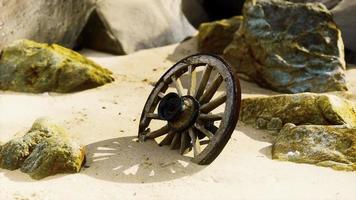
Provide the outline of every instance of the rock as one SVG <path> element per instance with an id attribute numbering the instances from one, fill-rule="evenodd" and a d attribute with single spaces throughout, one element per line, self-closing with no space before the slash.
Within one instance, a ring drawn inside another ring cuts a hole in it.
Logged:
<path id="1" fill-rule="evenodd" d="M 347 128 L 343 126 L 331 126 L 309 125 L 296 126 L 292 124 L 286 124 L 280 132 L 272 148 L 272 158 L 280 160 L 302 163 L 308 163 L 328 167 L 339 170 L 356 170 L 356 128 Z"/>
<path id="2" fill-rule="evenodd" d="M 76 44 L 76 41 L 87 21 L 89 15 L 94 8 L 95 4 L 94 5 L 95 0 L 83 0 L 79 1 L 71 0 L 67 1 L 59 0 L 46 1 L 48 0 L 34 0 L 20 1 L 2 0 L 0 3 L 1 10 L 0 15 L 0 49 L 17 39 L 28 39 L 48 43 L 56 43 L 69 48 L 73 48 Z"/>
<path id="3" fill-rule="evenodd" d="M 110 48 L 113 53 L 113 49 L 117 48 L 116 54 L 128 54 L 143 49 L 151 48 L 179 42 L 190 36 L 192 36 L 196 31 L 192 25 L 188 22 L 181 9 L 181 0 L 168 1 L 164 0 L 107 0 L 97 2 L 97 6 L 96 10 L 99 18 L 104 26 L 109 35 L 113 36 L 111 44 L 116 45 Z M 95 30 L 97 26 L 90 26 L 86 29 L 92 29 L 92 41 L 84 41 L 83 45 L 89 45 L 96 50 L 96 44 L 100 44 L 102 40 L 101 35 L 103 35 L 101 28 L 97 34 Z M 110 40 L 109 36 L 104 40 Z M 102 49 L 102 45 L 97 48 Z"/>
<path id="4" fill-rule="evenodd" d="M 287 1 L 295 3 L 321 3 L 325 5 L 329 10 L 333 8 L 339 3 L 344 0 L 287 0 Z"/>
<path id="5" fill-rule="evenodd" d="M 282 124 L 291 123 L 299 125 L 305 124 L 326 125 L 340 125 L 345 124 L 349 126 L 356 126 L 356 110 L 352 103 L 349 101 L 333 95 L 306 93 L 302 93 L 300 94 L 291 94 L 279 95 L 264 97 L 255 97 L 242 99 L 240 115 L 240 118 L 244 123 L 254 125 L 257 123 L 262 128 L 279 129 Z"/>
<path id="6" fill-rule="evenodd" d="M 227 19 L 201 24 L 199 28 L 198 41 L 198 45 L 199 51 L 205 53 L 209 53 L 222 54 L 227 45 L 232 41 L 234 34 L 239 28 L 242 20 L 242 16 L 238 16 Z"/>
<path id="7" fill-rule="evenodd" d="M 240 28 L 236 33 L 233 40 L 224 51 L 224 57 L 229 60 L 234 67 L 235 72 L 247 74 L 261 86 L 270 88 L 277 91 L 289 93 L 314 92 L 339 91 L 343 91 L 347 90 L 345 78 L 345 72 L 344 49 L 340 31 L 334 22 L 331 13 L 321 4 L 296 4 L 285 1 L 277 0 L 256 0 L 258 1 L 247 0 L 244 6 L 243 15 L 243 22 Z"/>
<path id="8" fill-rule="evenodd" d="M 209 19 L 206 10 L 203 8 L 202 4 L 202 0 L 182 0 L 182 10 L 184 14 L 188 20 L 194 27 L 198 28 L 201 23 L 209 21 Z"/>
<path id="9" fill-rule="evenodd" d="M 341 30 L 342 34 L 342 37 L 346 47 L 354 52 L 356 52 L 356 30 L 355 26 L 356 22 L 356 1 L 354 0 L 342 0 L 338 5 L 331 10 L 332 13 L 335 21 L 338 26 Z"/>
<path id="10" fill-rule="evenodd" d="M 2 146 L 0 154 L 0 167 L 5 169 L 14 170 L 20 168 L 23 163 L 38 143 L 46 138 L 50 138 L 54 135 L 62 135 L 63 131 L 61 128 L 45 119 L 37 119 L 34 123 L 30 130 L 22 137 L 11 140 Z"/>
<path id="11" fill-rule="evenodd" d="M 24 162 L 21 168 L 21 171 L 28 174 L 35 179 L 41 179 L 46 177 L 52 175 L 60 173 L 74 173 L 79 172 L 83 162 L 84 158 L 84 150 L 79 145 L 74 142 L 69 140 L 68 138 L 55 136 L 44 140 L 36 146 L 32 152 L 27 158 Z"/>
<path id="12" fill-rule="evenodd" d="M 71 140 L 66 130 L 46 119 L 37 119 L 33 125 L 24 136 L 8 141 L 0 150 L 0 167 L 5 169 L 14 170 L 20 168 L 24 172 L 29 174 L 33 179 L 39 179 L 59 173 L 70 172 L 78 172 L 80 169 L 84 160 L 84 150 L 77 144 Z"/>
<path id="13" fill-rule="evenodd" d="M 276 131 L 278 131 L 282 129 L 283 125 L 283 123 L 281 119 L 279 118 L 274 118 L 276 117 L 272 118 L 270 118 L 272 119 L 268 122 L 266 128 L 267 126 L 267 130 Z"/>
<path id="14" fill-rule="evenodd" d="M 92 88 L 114 81 L 110 71 L 102 67 L 90 60 L 73 51 L 55 44 L 49 45 L 26 40 L 19 40 L 4 48 L 1 53 L 0 60 L 0 89 L 24 92 L 40 93 L 45 92 L 59 92 L 64 93 L 77 91 Z"/>

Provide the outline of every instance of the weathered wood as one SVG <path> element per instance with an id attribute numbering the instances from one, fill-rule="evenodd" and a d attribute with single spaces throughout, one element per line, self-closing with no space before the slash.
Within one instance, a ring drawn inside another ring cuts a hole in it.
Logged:
<path id="1" fill-rule="evenodd" d="M 189 95 L 193 96 L 196 92 L 196 71 L 191 64 L 188 69 L 189 69 L 190 79 L 190 87 L 188 91 L 188 95 Z"/>
<path id="2" fill-rule="evenodd" d="M 193 152 L 195 158 L 199 153 L 200 155 L 201 149 L 201 148 L 199 140 L 196 135 L 193 129 L 191 127 L 189 130 L 188 128 L 189 135 L 192 141 L 193 147 Z"/>
<path id="3" fill-rule="evenodd" d="M 154 113 L 148 113 L 147 112 L 146 117 L 152 119 L 165 120 L 161 118 L 160 118 L 158 114 Z"/>
<path id="4" fill-rule="evenodd" d="M 180 141 L 181 133 L 176 133 L 173 138 L 172 143 L 170 145 L 170 149 L 178 149 L 180 146 Z"/>
<path id="5" fill-rule="evenodd" d="M 214 136 L 214 134 L 210 132 L 210 131 L 206 129 L 202 126 L 196 123 L 194 126 L 201 132 L 205 135 L 210 139 Z"/>
<path id="6" fill-rule="evenodd" d="M 161 128 L 155 131 L 151 132 L 150 132 L 144 137 L 147 139 L 153 139 L 157 137 L 161 136 L 169 132 L 170 129 L 169 129 L 168 125 L 166 125 Z"/>
<path id="7" fill-rule="evenodd" d="M 177 78 L 174 76 L 171 77 L 175 87 L 179 95 L 179 96 L 183 96 L 184 94 L 184 90 L 181 82 L 179 78 Z"/>
<path id="8" fill-rule="evenodd" d="M 223 77 L 219 74 L 217 74 L 214 79 L 213 81 L 208 87 L 204 93 L 199 99 L 199 101 L 201 104 L 205 104 L 205 103 L 209 102 L 216 92 L 220 86 L 223 80 Z"/>
<path id="9" fill-rule="evenodd" d="M 167 145 L 171 144 L 172 141 L 175 134 L 175 132 L 171 131 L 169 131 L 169 132 L 165 138 L 159 143 L 159 146 Z"/>
<path id="10" fill-rule="evenodd" d="M 164 93 L 160 92 L 158 93 L 158 97 L 162 99 L 165 95 Z"/>
<path id="11" fill-rule="evenodd" d="M 190 136 L 189 138 L 188 132 L 183 132 L 181 136 L 180 152 L 181 155 L 182 153 L 182 156 L 185 152 L 187 148 L 189 148 L 191 140 L 190 141 Z"/>
<path id="12" fill-rule="evenodd" d="M 222 92 L 224 93 L 220 95 L 216 98 L 208 103 L 205 104 L 201 106 L 200 111 L 203 113 L 208 113 L 224 103 L 225 103 L 226 99 L 226 97 L 227 97 L 225 92 Z"/>
<path id="13" fill-rule="evenodd" d="M 213 68 L 214 67 L 210 66 L 208 64 L 204 66 L 206 67 L 205 69 L 202 76 L 201 80 L 199 84 L 199 86 L 196 92 L 195 97 L 197 99 L 199 99 L 203 93 L 209 80 L 211 72 Z"/>
<path id="14" fill-rule="evenodd" d="M 201 113 L 198 118 L 198 120 L 207 121 L 215 121 L 222 120 L 222 115 L 220 114 L 207 114 Z"/>

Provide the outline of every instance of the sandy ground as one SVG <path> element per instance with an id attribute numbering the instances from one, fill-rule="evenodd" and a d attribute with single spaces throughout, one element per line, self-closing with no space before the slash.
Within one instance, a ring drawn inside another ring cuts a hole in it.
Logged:
<path id="1" fill-rule="evenodd" d="M 211 165 L 201 166 L 191 163 L 189 159 L 165 147 L 157 147 L 152 141 L 141 144 L 134 141 L 137 131 L 140 114 L 146 99 L 152 88 L 151 84 L 167 69 L 179 59 L 194 52 L 191 48 L 195 41 L 189 41 L 183 44 L 178 44 L 160 48 L 142 51 L 126 56 L 116 56 L 85 50 L 81 52 L 114 72 L 116 81 L 102 87 L 71 94 L 43 94 L 35 95 L 7 92 L 0 92 L 0 141 L 6 142 L 31 126 L 35 119 L 42 116 L 49 116 L 70 130 L 74 138 L 87 147 L 88 154 L 86 167 L 79 174 L 58 175 L 35 181 L 19 171 L 11 171 L 0 169 L 0 200 L 15 199 L 68 199 L 99 199 L 103 200 L 128 199 L 307 199 L 356 200 L 356 173 L 337 171 L 327 168 L 304 164 L 298 164 L 271 160 L 271 139 L 267 133 L 243 125 L 239 123 L 228 144 L 220 155 Z M 243 96 L 271 95 L 276 93 L 259 87 L 252 83 L 241 81 Z M 347 75 L 351 90 L 347 96 L 355 101 L 356 87 L 356 67 L 347 70 Z"/>

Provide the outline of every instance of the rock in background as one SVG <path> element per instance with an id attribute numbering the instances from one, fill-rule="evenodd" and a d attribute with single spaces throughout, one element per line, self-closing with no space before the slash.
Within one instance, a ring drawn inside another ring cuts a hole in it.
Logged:
<path id="1" fill-rule="evenodd" d="M 224 56 L 233 64 L 236 71 L 247 74 L 261 86 L 270 88 L 277 91 L 289 93 L 312 92 L 343 91 L 347 90 L 344 71 L 345 69 L 344 48 L 340 32 L 333 20 L 330 12 L 321 4 L 296 4 L 284 1 L 276 0 L 267 1 L 263 0 L 256 1 L 248 0 L 245 4 L 243 14 L 244 19 L 240 29 L 236 34 L 232 42 L 224 51 Z"/>
<path id="2" fill-rule="evenodd" d="M 310 125 L 296 126 L 292 124 L 286 124 L 280 132 L 273 146 L 272 151 L 273 159 L 276 159 L 301 163 L 308 163 L 328 167 L 339 170 L 356 170 L 356 128 L 348 128 L 341 126 L 326 126 Z"/>
<path id="3" fill-rule="evenodd" d="M 126 54 L 134 52 L 138 50 L 156 47 L 179 42 L 190 36 L 192 36 L 196 31 L 192 25 L 188 22 L 181 9 L 181 0 L 173 0 L 169 1 L 163 0 L 105 0 L 98 2 L 96 10 L 101 25 L 110 37 L 104 38 L 115 46 L 111 47 L 111 52 L 117 54 Z M 88 45 L 92 48 L 101 50 L 103 47 L 100 43 L 102 40 L 103 30 L 100 28 L 97 34 L 96 29 L 97 25 L 89 22 L 89 26 L 85 28 L 91 30 L 91 35 L 88 40 L 84 34 L 83 37 L 83 45 Z"/>
<path id="4" fill-rule="evenodd" d="M 55 44 L 49 45 L 26 40 L 19 40 L 8 46 L 3 49 L 0 56 L 0 89 L 24 92 L 40 93 L 43 92 L 71 92 L 96 87 L 113 81 L 112 73 L 108 70 L 102 67 L 90 60 L 73 51 Z"/>
<path id="5" fill-rule="evenodd" d="M 227 19 L 206 23 L 204 23 L 199 26 L 198 45 L 199 51 L 205 53 L 209 53 L 222 54 L 227 45 L 231 42 L 235 33 L 239 28 L 242 21 L 242 16 L 237 16 Z"/>
<path id="6" fill-rule="evenodd" d="M 33 179 L 39 179 L 59 173 L 74 173 L 79 172 L 80 169 L 84 160 L 85 154 L 83 148 L 75 142 L 71 140 L 66 130 L 50 121 L 42 118 L 35 121 L 30 130 L 22 137 L 11 140 L 2 146 L 0 150 L 0 167 L 5 169 L 14 170 L 20 168 L 24 172 L 29 174 Z"/>
<path id="7" fill-rule="evenodd" d="M 50 0 L 0 0 L 0 49 L 15 40 L 22 39 L 31 39 L 39 42 L 56 43 L 69 48 L 73 48 L 75 45 L 78 37 L 86 23 L 89 16 L 95 5 L 95 0 Z"/>
<path id="8" fill-rule="evenodd" d="M 254 125 L 259 128 L 266 129 L 269 122 L 278 119 L 283 123 L 281 124 L 292 123 L 298 125 L 306 124 L 325 125 L 341 125 L 356 126 L 356 109 L 350 101 L 333 95 L 306 93 L 300 94 L 294 94 L 278 95 L 266 97 L 255 97 L 242 99 L 241 105 L 240 118 L 244 123 Z"/>

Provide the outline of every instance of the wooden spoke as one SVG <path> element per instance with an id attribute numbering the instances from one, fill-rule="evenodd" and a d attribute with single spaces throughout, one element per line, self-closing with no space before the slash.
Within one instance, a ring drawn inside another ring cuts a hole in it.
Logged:
<path id="1" fill-rule="evenodd" d="M 203 93 L 205 89 L 209 79 L 211 72 L 213 68 L 207 64 L 205 67 L 206 67 L 203 73 L 201 80 L 199 84 L 199 86 L 196 92 L 195 97 L 197 99 L 199 99 Z"/>
<path id="2" fill-rule="evenodd" d="M 222 120 L 222 116 L 219 114 L 203 114 L 203 113 L 199 115 L 198 120 L 209 121 L 215 121 Z"/>
<path id="3" fill-rule="evenodd" d="M 183 132 L 181 136 L 180 152 L 181 155 L 182 153 L 182 156 L 185 152 L 188 147 L 189 149 L 190 144 L 190 140 L 191 141 L 189 137 L 188 132 Z"/>
<path id="4" fill-rule="evenodd" d="M 164 93 L 160 92 L 158 93 L 158 97 L 162 99 L 165 95 Z"/>
<path id="5" fill-rule="evenodd" d="M 200 145 L 205 145 L 210 143 L 210 140 L 202 140 L 201 142 L 200 140 Z"/>
<path id="6" fill-rule="evenodd" d="M 191 139 L 193 145 L 194 157 L 195 157 L 201 152 L 201 148 L 199 140 L 197 137 L 197 136 L 191 127 L 189 130 L 188 128 L 189 135 Z"/>
<path id="7" fill-rule="evenodd" d="M 220 95 L 215 99 L 201 106 L 200 111 L 203 113 L 208 113 L 216 108 L 222 104 L 226 101 L 226 97 L 227 97 L 225 92 L 222 92 L 224 93 Z"/>
<path id="8" fill-rule="evenodd" d="M 202 126 L 196 123 L 195 126 L 196 128 L 210 139 L 214 136 L 214 134 L 210 132 L 210 131 L 206 129 Z"/>
<path id="9" fill-rule="evenodd" d="M 201 104 L 205 104 L 205 103 L 209 102 L 214 95 L 217 90 L 220 86 L 223 80 L 223 77 L 219 74 L 217 74 L 214 79 L 212 83 L 209 85 L 204 94 L 200 97 L 199 101 Z"/>
<path id="10" fill-rule="evenodd" d="M 191 64 L 188 69 L 189 69 L 190 79 L 190 87 L 188 91 L 188 95 L 192 95 L 191 96 L 195 95 L 196 91 L 196 71 Z"/>
<path id="11" fill-rule="evenodd" d="M 160 118 L 158 114 L 154 113 L 147 113 L 146 116 L 148 118 L 153 119 L 164 120 Z"/>
<path id="12" fill-rule="evenodd" d="M 181 133 L 176 133 L 173 138 L 172 142 L 170 146 L 170 149 L 178 149 L 180 146 L 180 141 Z"/>
<path id="13" fill-rule="evenodd" d="M 179 78 L 178 79 L 174 76 L 172 76 L 172 80 L 177 91 L 179 95 L 179 96 L 183 96 L 184 92 L 183 94 L 183 87 L 181 82 Z"/>
<path id="14" fill-rule="evenodd" d="M 172 141 L 174 137 L 175 133 L 174 131 L 169 131 L 169 132 L 165 138 L 159 143 L 159 146 L 167 145 L 171 144 Z"/>
<path id="15" fill-rule="evenodd" d="M 169 132 L 169 128 L 168 125 L 166 125 L 161 128 L 155 131 L 149 133 L 144 137 L 148 139 L 153 139 L 157 137 L 161 136 Z"/>

